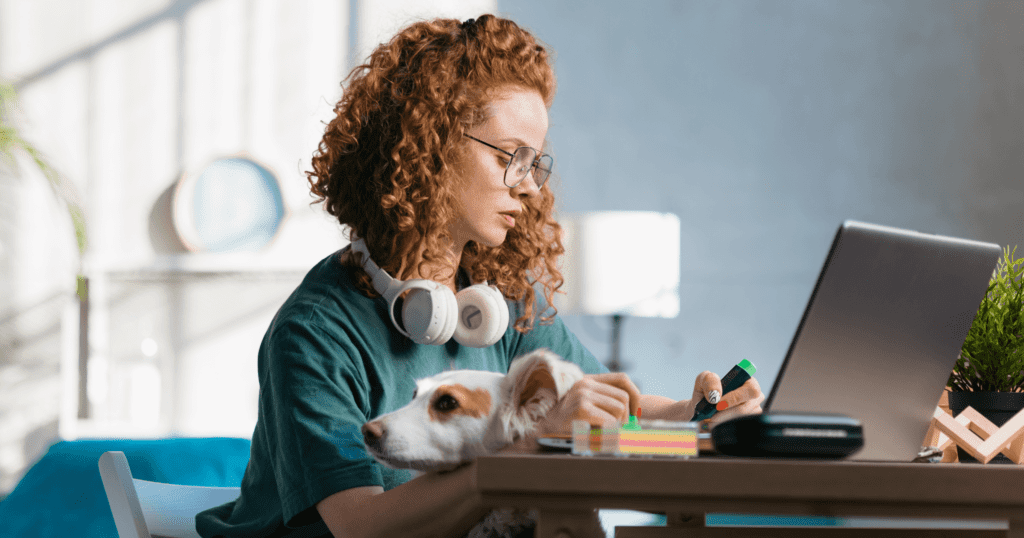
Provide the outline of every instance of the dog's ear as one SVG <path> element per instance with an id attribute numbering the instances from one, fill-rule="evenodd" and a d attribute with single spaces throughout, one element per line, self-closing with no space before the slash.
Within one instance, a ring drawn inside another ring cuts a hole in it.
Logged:
<path id="1" fill-rule="evenodd" d="M 545 389 L 551 392 L 556 401 L 562 398 L 575 383 L 583 377 L 582 371 L 574 364 L 563 360 L 556 354 L 545 348 L 542 348 L 517 358 L 512 363 L 506 381 L 511 383 L 513 394 L 520 396 L 516 403 L 530 401 L 540 390 Z"/>
<path id="2" fill-rule="evenodd" d="M 584 374 L 575 364 L 561 360 L 559 356 L 546 349 L 540 349 L 514 360 L 503 384 L 503 390 L 506 397 L 505 426 L 510 429 L 511 439 L 527 434 Z"/>

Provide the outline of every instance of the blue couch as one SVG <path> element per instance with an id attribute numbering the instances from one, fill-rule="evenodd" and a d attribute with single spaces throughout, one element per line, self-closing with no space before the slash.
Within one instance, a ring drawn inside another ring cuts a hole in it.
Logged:
<path id="1" fill-rule="evenodd" d="M 103 452 L 114 450 L 125 452 L 133 477 L 151 481 L 190 485 L 217 486 L 239 486 L 249 458 L 250 440 L 235 438 L 172 438 L 155 440 L 87 440 L 58 442 L 30 469 L 10 494 L 0 502 L 0 536 L 7 538 L 51 538 L 71 536 L 87 538 L 117 538 L 117 533 L 98 470 L 98 459 Z"/>

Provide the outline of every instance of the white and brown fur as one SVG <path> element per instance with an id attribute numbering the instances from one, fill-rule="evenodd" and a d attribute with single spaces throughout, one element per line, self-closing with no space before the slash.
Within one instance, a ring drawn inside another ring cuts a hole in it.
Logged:
<path id="1" fill-rule="evenodd" d="M 453 370 L 416 381 L 416 391 L 410 404 L 366 423 L 362 428 L 367 452 L 382 464 L 395 468 L 423 471 L 448 471 L 483 455 L 491 454 L 532 433 L 540 421 L 583 375 L 578 365 L 563 360 L 551 351 L 542 348 L 514 360 L 507 374 L 472 370 Z M 534 524 L 534 515 L 519 510 L 494 510 L 468 536 L 510 536 Z M 601 529 L 595 513 L 595 529 Z"/>

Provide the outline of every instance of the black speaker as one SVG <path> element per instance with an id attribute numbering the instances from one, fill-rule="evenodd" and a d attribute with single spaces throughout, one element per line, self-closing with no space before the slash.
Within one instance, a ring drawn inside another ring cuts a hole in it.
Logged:
<path id="1" fill-rule="evenodd" d="M 738 417 L 722 423 L 712 428 L 711 435 L 715 451 L 725 455 L 749 457 L 812 458 L 844 458 L 858 451 L 864 444 L 863 429 L 860 421 L 846 416 L 834 414 L 809 414 L 765 413 Z"/>

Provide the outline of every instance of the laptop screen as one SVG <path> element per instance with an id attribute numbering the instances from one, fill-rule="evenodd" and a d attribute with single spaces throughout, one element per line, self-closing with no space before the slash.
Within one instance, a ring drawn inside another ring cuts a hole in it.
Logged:
<path id="1" fill-rule="evenodd" d="M 851 458 L 862 460 L 911 461 L 919 451 L 931 419 L 1001 253 L 999 245 L 934 235 L 847 220 L 840 226 L 780 370 L 763 407 L 765 411 L 803 413 L 838 413 L 860 420 L 864 426 L 865 447 Z"/>

